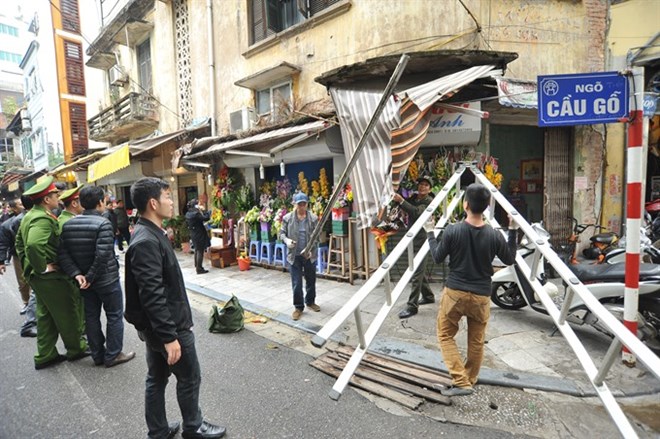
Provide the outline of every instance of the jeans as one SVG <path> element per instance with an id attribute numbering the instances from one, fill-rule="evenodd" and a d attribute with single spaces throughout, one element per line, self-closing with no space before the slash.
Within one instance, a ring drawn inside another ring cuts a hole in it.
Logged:
<path id="1" fill-rule="evenodd" d="M 20 331 L 21 335 L 25 333 L 31 329 L 37 327 L 36 308 L 36 298 L 34 293 L 31 293 L 27 305 L 25 322 L 23 324 Z"/>
<path id="2" fill-rule="evenodd" d="M 169 430 L 165 404 L 165 392 L 169 376 L 173 373 L 177 379 L 177 399 L 183 420 L 183 431 L 195 431 L 200 427 L 203 419 L 199 404 L 199 392 L 201 380 L 201 373 L 195 346 L 195 341 L 193 332 L 189 330 L 179 330 L 178 335 L 178 340 L 181 347 L 181 358 L 175 365 L 167 366 L 167 354 L 163 344 L 151 331 L 144 331 L 139 333 L 146 345 L 146 357 L 148 368 L 145 393 L 145 416 L 150 438 L 166 438 Z"/>
<path id="3" fill-rule="evenodd" d="M 124 228 L 118 228 L 119 235 L 118 233 L 117 237 L 118 245 L 119 250 L 123 250 L 123 241 L 125 240 L 128 246 L 129 243 L 130 245 L 130 239 L 131 237 L 130 232 L 128 227 Z"/>
<path id="4" fill-rule="evenodd" d="M 81 290 L 84 302 L 85 315 L 87 339 L 92 355 L 95 364 L 109 363 L 122 351 L 124 326 L 123 321 L 123 295 L 119 279 L 115 283 L 98 288 L 93 286 L 86 290 Z M 103 334 L 100 317 L 102 306 L 105 312 L 107 322 L 106 329 L 106 335 Z"/>
<path id="5" fill-rule="evenodd" d="M 443 358 L 449 372 L 452 377 L 453 385 L 457 387 L 471 387 L 476 384 L 483 357 L 486 327 L 490 314 L 490 297 L 478 295 L 468 292 L 445 288 L 442 295 L 437 321 L 437 335 Z M 468 330 L 467 341 L 468 349 L 466 362 L 464 363 L 459 352 L 454 338 L 459 328 L 459 322 L 463 315 L 467 317 Z"/>
<path id="6" fill-rule="evenodd" d="M 295 256 L 294 262 L 290 267 L 293 292 L 293 303 L 295 308 L 300 310 L 304 309 L 305 304 L 309 305 L 315 303 L 316 293 L 315 285 L 316 281 L 316 267 L 311 261 L 311 260 L 302 256 Z M 303 274 L 305 281 L 305 286 L 306 294 L 303 299 Z"/>

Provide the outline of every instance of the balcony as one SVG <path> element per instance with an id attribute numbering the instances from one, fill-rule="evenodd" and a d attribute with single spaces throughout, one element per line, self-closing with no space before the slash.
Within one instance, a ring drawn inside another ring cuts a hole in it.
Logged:
<path id="1" fill-rule="evenodd" d="M 159 122 L 157 104 L 155 100 L 148 95 L 132 92 L 127 95 L 110 107 L 88 120 L 89 136 L 91 140 L 116 144 L 131 139 L 139 138 L 152 132 L 158 127 Z"/>

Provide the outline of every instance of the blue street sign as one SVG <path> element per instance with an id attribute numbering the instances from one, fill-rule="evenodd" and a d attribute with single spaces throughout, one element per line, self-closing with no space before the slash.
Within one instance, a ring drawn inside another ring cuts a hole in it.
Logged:
<path id="1" fill-rule="evenodd" d="M 538 106 L 539 126 L 558 126 L 592 124 L 619 122 L 623 118 L 628 116 L 629 99 L 628 92 L 628 78 L 616 72 L 599 72 L 597 73 L 538 76 L 538 91 L 539 101 Z"/>

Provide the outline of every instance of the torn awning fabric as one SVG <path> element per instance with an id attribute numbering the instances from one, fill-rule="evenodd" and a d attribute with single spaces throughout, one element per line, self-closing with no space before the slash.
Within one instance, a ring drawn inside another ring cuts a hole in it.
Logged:
<path id="1" fill-rule="evenodd" d="M 477 79 L 490 76 L 494 65 L 472 67 L 401 92 L 389 98 L 387 105 L 354 168 L 350 177 L 355 195 L 359 228 L 369 227 L 377 223 L 379 210 L 389 203 L 405 172 L 427 134 L 429 126 L 428 113 L 434 103 L 452 96 L 462 88 Z M 372 90 L 340 88 L 331 87 L 330 90 L 340 123 L 345 156 L 351 157 L 380 99 L 382 92 Z"/>

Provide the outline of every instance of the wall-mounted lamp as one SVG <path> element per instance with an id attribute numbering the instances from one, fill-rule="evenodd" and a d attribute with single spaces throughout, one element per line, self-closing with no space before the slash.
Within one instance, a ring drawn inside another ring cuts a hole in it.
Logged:
<path id="1" fill-rule="evenodd" d="M 265 179 L 265 169 L 263 165 L 263 163 L 260 163 L 259 171 L 260 179 L 263 180 Z"/>
<path id="2" fill-rule="evenodd" d="M 281 176 L 285 176 L 285 165 L 282 158 L 280 165 L 280 174 Z"/>
<path id="3" fill-rule="evenodd" d="M 173 184 L 175 182 L 175 178 L 176 177 L 172 176 L 171 175 L 170 180 Z"/>

